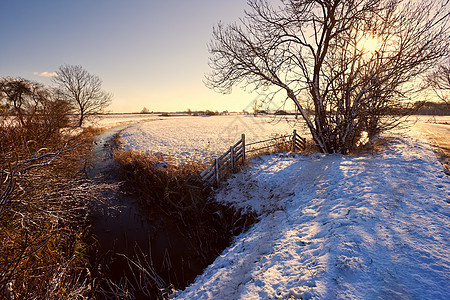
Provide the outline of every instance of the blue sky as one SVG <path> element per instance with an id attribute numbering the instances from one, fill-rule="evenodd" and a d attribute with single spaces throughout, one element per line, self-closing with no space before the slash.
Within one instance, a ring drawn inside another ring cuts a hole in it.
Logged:
<path id="1" fill-rule="evenodd" d="M 205 87 L 203 83 L 204 76 L 208 71 L 208 57 L 207 46 L 212 34 L 212 27 L 220 21 L 227 23 L 238 20 L 243 14 L 246 4 L 246 0 L 126 0 L 17 0 L 13 1 L 2 1 L 0 15 L 0 76 L 21 77 L 51 85 L 51 79 L 42 75 L 54 73 L 62 64 L 81 65 L 89 72 L 98 75 L 103 81 L 104 89 L 113 93 L 114 99 L 110 109 L 115 112 L 139 112 L 144 106 L 153 111 L 165 111 L 206 109 L 242 111 L 256 96 L 236 88 L 231 95 L 221 95 Z"/>

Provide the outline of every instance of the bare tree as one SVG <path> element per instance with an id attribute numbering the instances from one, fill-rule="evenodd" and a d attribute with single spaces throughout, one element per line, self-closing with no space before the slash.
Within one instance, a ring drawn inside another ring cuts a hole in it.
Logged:
<path id="1" fill-rule="evenodd" d="M 72 104 L 79 115 L 78 126 L 82 126 L 86 118 L 102 113 L 106 107 L 110 105 L 112 99 L 112 95 L 102 90 L 102 80 L 97 76 L 89 73 L 79 65 L 64 65 L 59 67 L 57 72 L 58 76 L 54 78 L 54 82 L 57 83 L 61 92 Z"/>
<path id="2" fill-rule="evenodd" d="M 450 60 L 448 60 L 442 64 L 434 71 L 428 76 L 426 82 L 433 90 L 439 99 L 443 101 L 448 105 L 450 105 Z"/>
<path id="3" fill-rule="evenodd" d="M 448 54 L 449 47 L 448 22 L 448 1 L 358 0 L 281 0 L 280 6 L 275 8 L 266 0 L 248 0 L 249 9 L 239 23 L 224 25 L 220 23 L 214 28 L 212 40 L 209 45 L 211 73 L 207 75 L 207 86 L 224 93 L 230 92 L 233 86 L 242 85 L 267 92 L 272 100 L 281 92 L 285 93 L 285 100 L 293 101 L 306 123 L 313 138 L 323 152 L 331 153 L 335 152 L 346 153 L 352 150 L 361 135 L 365 132 L 372 138 L 381 131 L 396 125 L 401 120 L 393 115 L 405 100 L 409 99 L 415 90 L 413 81 Z"/>
<path id="4" fill-rule="evenodd" d="M 141 111 L 140 113 L 143 114 L 149 114 L 150 112 L 150 110 L 146 107 L 144 107 Z"/>
<path id="5" fill-rule="evenodd" d="M 43 135 L 50 136 L 69 124 L 70 105 L 66 100 L 61 98 L 57 90 L 45 86 L 22 78 L 0 78 L 0 113 L 7 115 L 9 108 L 12 108 L 11 113 L 17 117 L 18 123 L 23 129 L 31 130 Z"/>
<path id="6" fill-rule="evenodd" d="M 25 125 L 25 121 L 26 107 L 31 103 L 31 99 L 39 88 L 37 85 L 25 79 L 19 78 L 0 78 L 0 99 L 6 100 L 5 102 L 12 106 L 20 124 L 23 126 Z"/>

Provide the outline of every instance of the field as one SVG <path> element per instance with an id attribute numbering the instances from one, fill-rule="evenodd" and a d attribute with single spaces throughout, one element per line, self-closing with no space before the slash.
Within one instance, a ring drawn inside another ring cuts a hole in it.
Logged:
<path id="1" fill-rule="evenodd" d="M 187 116 L 166 118 L 153 122 L 135 124 L 122 131 L 121 135 L 124 149 L 150 153 L 156 153 L 169 154 L 180 162 L 191 160 L 198 160 L 204 162 L 225 152 L 229 147 L 240 139 L 242 134 L 246 134 L 246 142 L 249 143 L 267 139 L 274 136 L 291 134 L 295 128 L 300 135 L 306 135 L 307 131 L 300 123 L 295 123 L 293 118 L 287 119 L 259 116 L 237 116 L 225 116 L 203 117 Z"/>
<path id="2" fill-rule="evenodd" d="M 154 115 L 144 114 L 107 114 L 99 116 L 101 117 L 89 120 L 86 126 L 99 127 L 107 129 L 113 127 L 128 125 L 137 123 L 142 122 L 158 119 L 158 116 Z"/>
<path id="3" fill-rule="evenodd" d="M 288 117 L 258 116 L 258 117 L 239 115 L 230 116 L 200 117 L 182 115 L 175 117 L 162 117 L 154 115 L 136 115 L 105 116 L 97 124 L 103 127 L 120 126 L 122 142 L 124 150 L 130 150 L 147 153 L 170 155 L 178 161 L 182 162 L 191 160 L 204 162 L 223 153 L 233 144 L 241 138 L 241 134 L 245 134 L 247 143 L 263 140 L 276 136 L 291 134 L 294 129 L 302 136 L 307 138 L 311 135 L 302 122 L 296 122 L 294 117 Z M 418 116 L 411 116 L 406 124 L 408 130 L 412 127 L 426 135 L 432 144 L 438 146 L 448 157 L 450 154 L 450 135 L 449 131 L 450 117 Z"/>
<path id="4" fill-rule="evenodd" d="M 450 224 L 450 181 L 432 148 L 433 139 L 423 128 L 433 131 L 434 126 L 447 128 L 435 141 L 438 147 L 448 141 L 448 117 L 435 120 L 442 125 L 425 124 L 430 117 L 412 118 L 409 128 L 398 129 L 384 134 L 375 154 L 363 154 L 350 156 L 314 154 L 310 155 L 274 154 L 252 159 L 248 168 L 233 176 L 214 193 L 219 202 L 258 213 L 259 222 L 242 234 L 187 288 L 176 292 L 175 297 L 182 299 L 352 299 L 412 299 L 417 298 L 450 299 L 450 259 L 448 255 Z M 223 152 L 245 132 L 251 141 L 263 139 L 275 133 L 282 134 L 292 132 L 292 126 L 283 121 L 277 124 L 269 123 L 262 118 L 228 116 L 224 117 L 179 117 L 131 125 L 122 131 L 123 148 L 146 152 L 170 153 L 179 160 L 205 160 Z"/>

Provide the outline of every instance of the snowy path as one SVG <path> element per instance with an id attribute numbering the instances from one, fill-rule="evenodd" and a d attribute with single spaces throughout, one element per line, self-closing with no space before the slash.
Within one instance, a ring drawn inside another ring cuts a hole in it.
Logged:
<path id="1" fill-rule="evenodd" d="M 284 299 L 291 297 L 307 299 L 450 299 L 450 178 L 446 176 L 425 138 L 415 131 L 405 134 L 395 134 L 391 142 L 382 153 L 374 156 L 368 155 L 352 156 L 330 155 L 295 156 L 283 155 L 266 156 L 252 162 L 252 167 L 229 179 L 228 185 L 220 190 L 218 199 L 237 206 L 250 207 L 261 214 L 261 220 L 247 232 L 237 237 L 235 243 L 218 257 L 192 285 L 177 294 L 180 299 Z"/>

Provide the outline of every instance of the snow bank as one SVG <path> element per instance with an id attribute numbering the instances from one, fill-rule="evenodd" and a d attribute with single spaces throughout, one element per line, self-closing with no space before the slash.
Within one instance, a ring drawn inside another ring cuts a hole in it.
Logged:
<path id="1" fill-rule="evenodd" d="M 340 155 L 271 155 L 252 160 L 252 167 L 230 178 L 225 186 L 218 191 L 218 199 L 229 204 L 257 211 L 262 219 L 248 231 L 237 237 L 233 245 L 227 249 L 184 291 L 179 291 L 175 296 L 180 299 L 285 299 L 290 297 L 308 299 L 450 299 L 450 206 L 450 182 L 423 136 L 414 131 L 407 134 L 398 132 L 390 138 L 391 142 L 382 153 L 375 155 L 344 156 Z"/>

